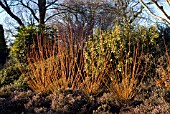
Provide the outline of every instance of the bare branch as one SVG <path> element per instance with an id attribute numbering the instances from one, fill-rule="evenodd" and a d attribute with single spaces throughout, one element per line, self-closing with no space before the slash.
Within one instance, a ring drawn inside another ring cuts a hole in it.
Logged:
<path id="1" fill-rule="evenodd" d="M 50 19 L 57 15 L 65 13 L 66 12 L 58 12 L 60 13 L 56 13 L 48 17 L 47 18 L 45 21 L 46 22 Z"/>
<path id="2" fill-rule="evenodd" d="M 164 22 L 165 23 L 169 26 L 170 26 L 170 22 L 164 18 L 156 15 L 151 12 L 151 11 L 147 6 L 142 0 L 140 0 L 140 2 L 144 8 L 148 11 L 150 15 L 156 19 L 157 19 Z"/>
<path id="3" fill-rule="evenodd" d="M 139 11 L 134 14 L 133 13 L 133 17 L 134 18 L 130 19 L 130 23 L 131 23 L 142 13 L 143 9 L 142 7 L 140 10 L 141 11 Z"/>
<path id="4" fill-rule="evenodd" d="M 169 6 L 170 6 L 170 0 L 166 0 Z"/>
<path id="5" fill-rule="evenodd" d="M 34 11 L 31 7 L 30 8 L 28 2 L 27 5 L 23 3 L 23 0 L 20 0 L 20 3 L 30 11 L 37 22 L 39 22 L 39 20 Z"/>
<path id="6" fill-rule="evenodd" d="M 151 0 L 162 13 L 170 20 L 170 16 L 168 16 L 168 15 L 163 8 L 163 6 L 161 6 L 158 4 L 159 3 L 154 0 Z"/>
<path id="7" fill-rule="evenodd" d="M 37 5 L 38 7 L 38 3 L 32 0 L 28 0 L 31 2 Z"/>
<path id="8" fill-rule="evenodd" d="M 47 8 L 51 6 L 57 2 L 59 0 L 55 0 L 46 4 L 49 4 L 45 7 Z"/>
<path id="9" fill-rule="evenodd" d="M 17 21 L 17 22 L 20 26 L 24 26 L 24 25 L 20 18 L 13 13 L 8 5 L 6 0 L 4 0 L 4 5 L 1 0 L 0 2 L 0 5 L 12 18 Z"/>

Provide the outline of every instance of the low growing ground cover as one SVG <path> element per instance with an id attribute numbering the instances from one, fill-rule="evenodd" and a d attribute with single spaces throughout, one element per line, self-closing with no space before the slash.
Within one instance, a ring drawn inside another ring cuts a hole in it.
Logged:
<path id="1" fill-rule="evenodd" d="M 41 114 L 68 114 L 72 113 L 77 114 L 104 114 L 102 113 L 109 114 L 133 114 L 131 113 L 136 114 L 144 113 L 148 114 L 169 113 L 170 109 L 170 101 L 169 96 L 170 98 L 170 92 L 169 92 L 162 88 L 151 85 L 150 86 L 146 88 L 146 85 L 143 85 L 142 89 L 138 95 L 135 96 L 133 100 L 121 100 L 115 99 L 111 96 L 114 96 L 113 93 L 101 93 L 100 95 L 94 96 L 86 96 L 82 91 L 78 90 L 66 89 L 68 90 L 59 90 L 55 92 L 57 93 L 44 93 L 42 92 L 36 93 L 31 90 L 18 88 L 11 85 L 12 86 L 7 86 L 0 89 L 0 113 L 3 114 L 9 114 L 7 113 L 14 114 Z"/>

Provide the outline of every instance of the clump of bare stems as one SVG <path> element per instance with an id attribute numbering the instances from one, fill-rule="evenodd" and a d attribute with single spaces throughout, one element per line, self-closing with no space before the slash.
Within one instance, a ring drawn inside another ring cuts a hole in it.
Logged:
<path id="1" fill-rule="evenodd" d="M 98 38 L 100 43 L 96 45 L 93 40 L 85 42 L 82 40 L 77 41 L 71 30 L 68 32 L 61 32 L 57 34 L 59 35 L 52 40 L 45 37 L 39 35 L 37 38 L 37 43 L 33 43 L 30 50 L 27 54 L 28 67 L 29 67 L 27 74 L 27 82 L 30 87 L 35 91 L 50 91 L 54 92 L 59 89 L 69 89 L 67 88 L 75 89 L 79 89 L 88 95 L 93 94 L 98 94 L 104 86 L 106 88 L 111 92 L 114 92 L 120 98 L 125 99 L 129 99 L 133 97 L 136 93 L 136 88 L 140 86 L 144 76 L 146 73 L 146 69 L 147 63 L 142 63 L 143 59 L 143 52 L 139 49 L 140 45 L 138 44 L 135 45 L 132 50 L 133 50 L 131 60 L 128 54 L 131 53 L 131 47 L 129 47 L 129 53 L 119 54 L 120 58 L 117 62 L 113 68 L 113 62 L 111 62 L 111 56 L 115 47 L 114 46 L 110 47 L 110 44 L 114 45 L 115 42 L 109 42 L 112 40 L 107 40 L 108 38 L 112 39 L 114 37 L 119 37 L 116 35 L 100 35 Z M 106 41 L 110 43 L 107 47 Z M 123 49 L 120 48 L 120 52 L 123 52 Z M 109 49 L 107 51 L 106 47 Z M 91 46 L 90 48 L 87 46 Z"/>
<path id="2" fill-rule="evenodd" d="M 49 90 L 53 92 L 56 90 L 61 89 L 65 89 L 69 88 L 74 89 L 78 87 L 78 83 L 80 82 L 81 76 L 80 72 L 83 67 L 82 61 L 83 61 L 81 50 L 76 43 L 78 43 L 74 40 L 73 39 L 71 31 L 68 35 L 65 33 L 60 33 L 54 40 L 50 40 L 50 39 L 38 36 L 37 39 L 37 46 L 35 46 L 36 43 L 32 45 L 30 50 L 27 54 L 27 57 L 29 70 L 27 74 L 29 75 L 27 81 L 28 84 L 33 90 L 38 91 L 47 91 Z"/>

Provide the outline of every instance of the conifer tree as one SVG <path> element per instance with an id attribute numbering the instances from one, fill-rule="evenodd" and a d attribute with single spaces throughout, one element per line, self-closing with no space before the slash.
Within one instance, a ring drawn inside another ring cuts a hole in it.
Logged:
<path id="1" fill-rule="evenodd" d="M 7 47 L 4 35 L 4 30 L 2 25 L 0 25 L 0 70 L 5 63 L 6 63 L 7 53 Z"/>

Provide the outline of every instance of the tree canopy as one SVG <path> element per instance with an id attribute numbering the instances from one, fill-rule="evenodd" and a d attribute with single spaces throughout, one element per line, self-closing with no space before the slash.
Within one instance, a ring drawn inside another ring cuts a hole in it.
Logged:
<path id="1" fill-rule="evenodd" d="M 54 14 L 53 14 L 51 10 L 53 10 L 53 5 L 57 5 L 58 4 L 58 0 L 0 0 L 0 5 L 6 13 L 16 21 L 20 26 L 24 26 L 28 23 L 34 23 L 45 24 L 46 20 L 47 21 L 54 16 L 56 15 Z"/>
<path id="2" fill-rule="evenodd" d="M 69 19 L 65 17 L 71 16 L 73 18 L 74 16 L 74 21 L 78 21 L 85 24 L 90 24 L 88 23 L 94 24 L 105 23 L 105 27 L 102 24 L 102 28 L 106 29 L 113 21 L 118 20 L 123 20 L 126 18 L 124 17 L 129 18 L 129 19 L 132 23 L 138 15 L 142 12 L 142 7 L 138 7 L 139 3 L 140 2 L 136 2 L 133 0 L 126 1 L 122 0 L 112 0 L 108 2 L 107 0 L 99 0 L 95 1 L 83 0 L 0 0 L 0 7 L 11 17 L 21 26 L 24 26 L 30 24 L 43 24 L 59 21 L 61 21 L 61 15 L 65 21 Z"/>

